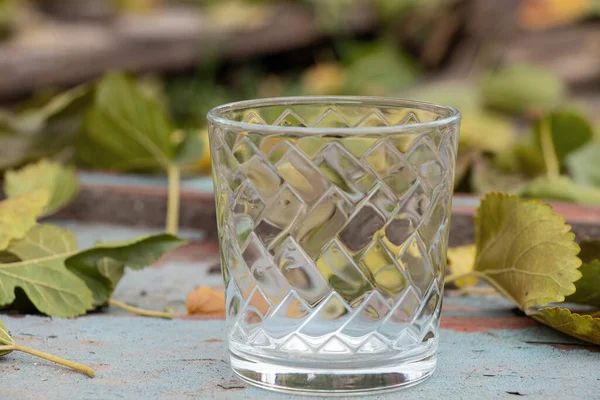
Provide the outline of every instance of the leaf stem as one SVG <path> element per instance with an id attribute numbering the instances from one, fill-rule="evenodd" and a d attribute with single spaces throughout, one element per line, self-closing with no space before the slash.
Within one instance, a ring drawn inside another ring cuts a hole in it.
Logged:
<path id="1" fill-rule="evenodd" d="M 167 209 L 166 228 L 166 232 L 171 234 L 176 235 L 178 230 L 180 199 L 180 171 L 178 165 L 172 164 L 167 168 L 168 180 L 168 198 Z"/>
<path id="2" fill-rule="evenodd" d="M 552 141 L 550 120 L 548 119 L 551 117 L 545 117 L 540 122 L 540 137 L 543 156 L 544 162 L 546 169 L 546 173 L 549 178 L 554 178 L 559 176 L 560 172 L 559 164 L 554 146 Z"/>
<path id="3" fill-rule="evenodd" d="M 148 310 L 132 306 L 129 305 L 111 298 L 109 300 L 109 304 L 116 307 L 120 308 L 138 315 L 150 317 L 169 319 L 172 319 L 173 317 L 172 313 L 168 312 L 163 312 Z"/>
<path id="4" fill-rule="evenodd" d="M 0 351 L 19 351 L 27 353 L 47 360 L 70 368 L 76 370 L 85 374 L 92 378 L 95 376 L 95 372 L 90 368 L 81 364 L 76 363 L 39 351 L 26 347 L 21 346 L 16 344 L 11 344 L 13 345 L 0 346 Z"/>

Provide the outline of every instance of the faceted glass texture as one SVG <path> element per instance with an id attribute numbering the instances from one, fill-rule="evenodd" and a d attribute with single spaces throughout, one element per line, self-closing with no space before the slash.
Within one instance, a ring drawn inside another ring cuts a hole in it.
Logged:
<path id="1" fill-rule="evenodd" d="M 255 100 L 217 107 L 209 113 L 209 130 L 223 275 L 225 279 L 229 341 L 232 367 L 243 379 L 269 388 L 309 392 L 357 392 L 408 386 L 430 376 L 435 364 L 458 133 L 460 115 L 455 109 L 428 103 L 394 99 L 345 97 L 309 97 Z"/>

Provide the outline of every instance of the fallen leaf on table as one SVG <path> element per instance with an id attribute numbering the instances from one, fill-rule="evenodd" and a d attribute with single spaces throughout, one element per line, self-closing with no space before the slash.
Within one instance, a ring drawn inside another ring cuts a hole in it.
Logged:
<path id="1" fill-rule="evenodd" d="M 572 111 L 558 111 L 546 114 L 535 122 L 532 133 L 533 140 L 539 152 L 543 152 L 542 145 L 542 127 L 545 122 L 550 135 L 555 154 L 559 164 L 562 166 L 567 156 L 576 150 L 581 148 L 592 140 L 594 133 L 591 125 L 582 114 Z"/>
<path id="2" fill-rule="evenodd" d="M 521 114 L 528 112 L 534 112 L 539 113 L 552 107 L 564 96 L 566 89 L 564 82 L 551 71 L 535 65 L 512 65 L 487 73 L 481 83 L 481 92 L 485 103 L 488 107 L 502 111 Z"/>
<path id="3" fill-rule="evenodd" d="M 554 200 L 577 203 L 581 204 L 596 205 L 600 204 L 600 189 L 579 185 L 574 182 L 568 176 L 547 177 L 543 176 L 532 181 L 519 189 L 519 196 L 526 198 L 532 198 Z"/>
<path id="4" fill-rule="evenodd" d="M 94 294 L 94 307 L 105 305 L 123 275 L 125 267 L 135 270 L 139 270 L 151 265 L 168 252 L 182 245 L 185 241 L 175 236 L 168 234 L 160 234 L 151 236 L 143 236 L 129 240 L 100 242 L 90 249 L 84 250 L 66 259 L 68 269 L 85 281 Z"/>
<path id="5" fill-rule="evenodd" d="M 69 231 L 52 225 L 37 225 L 29 230 L 24 238 L 11 241 L 7 251 L 18 257 L 21 261 L 4 264 L 0 264 L 0 280 L 4 289 L 0 293 L 0 305 L 10 305 L 15 299 L 15 288 L 21 287 L 29 299 L 40 312 L 48 315 L 64 317 L 73 317 L 84 314 L 92 308 L 93 300 L 92 293 L 84 282 L 66 268 L 65 263 L 66 258 L 78 252 L 75 234 Z"/>
<path id="6" fill-rule="evenodd" d="M 574 235 L 562 216 L 553 213 L 551 207 L 536 200 L 519 200 L 517 196 L 494 193 L 490 193 L 482 199 L 475 221 L 477 253 L 475 267 L 475 275 L 484 279 L 523 310 L 536 306 L 543 306 L 552 302 L 563 302 L 566 296 L 573 294 L 576 288 L 574 282 L 581 278 L 581 274 L 578 270 L 582 262 L 577 256 L 580 249 L 574 241 Z"/>
<path id="7" fill-rule="evenodd" d="M 12 345 L 15 343 L 13 338 L 9 334 L 8 330 L 1 319 L 0 320 L 0 346 L 7 345 Z M 8 350 L 4 351 L 0 350 L 0 357 L 10 353 L 13 350 Z"/>
<path id="8" fill-rule="evenodd" d="M 474 244 L 448 248 L 447 254 L 448 266 L 452 275 L 458 275 L 467 274 L 473 271 L 475 266 L 475 262 L 476 248 Z M 452 282 L 459 288 L 473 286 L 477 284 L 479 280 L 476 276 L 468 276 L 466 277 L 457 279 Z"/>
<path id="9" fill-rule="evenodd" d="M 596 187 L 600 188 L 600 143 L 594 142 L 584 146 L 568 155 L 565 161 L 568 170 L 574 181 L 579 184 Z"/>
<path id="10" fill-rule="evenodd" d="M 43 212 L 44 216 L 54 213 L 71 201 L 77 194 L 79 190 L 79 182 L 73 167 L 65 167 L 58 163 L 42 159 L 34 164 L 30 164 L 19 170 L 8 171 L 5 173 L 4 190 L 7 196 L 11 198 L 37 190 L 44 189 L 50 194 L 50 198 Z"/>
<path id="11" fill-rule="evenodd" d="M 42 213 L 48 202 L 50 196 L 47 190 L 38 190 L 21 195 L 0 201 L 0 251 L 7 248 L 11 240 L 23 238 L 27 232 L 35 225 L 37 219 Z"/>
<path id="12" fill-rule="evenodd" d="M 186 300 L 186 306 L 189 315 L 225 315 L 225 296 L 223 290 L 217 290 L 207 286 L 198 286 L 189 294 Z"/>
<path id="13" fill-rule="evenodd" d="M 575 282 L 576 289 L 575 293 L 567 297 L 565 301 L 574 303 L 591 305 L 600 308 L 600 240 L 589 240 L 580 243 L 581 251 L 578 257 L 582 260 L 583 264 L 579 269 L 582 275 L 581 279 Z"/>
<path id="14" fill-rule="evenodd" d="M 86 166 L 127 171 L 150 171 L 162 168 L 166 169 L 171 163 L 177 152 L 177 143 L 171 142 L 171 135 L 174 130 L 163 110 L 151 99 L 145 96 L 133 82 L 121 74 L 113 73 L 106 75 L 97 85 L 92 109 L 87 114 L 83 133 L 79 137 L 77 150 L 78 162 Z"/>
<path id="15" fill-rule="evenodd" d="M 584 315 L 572 312 L 568 309 L 560 307 L 551 307 L 547 308 L 542 308 L 529 315 L 542 323 L 564 333 L 595 344 L 600 345 L 600 318 L 595 318 L 590 315 Z"/>

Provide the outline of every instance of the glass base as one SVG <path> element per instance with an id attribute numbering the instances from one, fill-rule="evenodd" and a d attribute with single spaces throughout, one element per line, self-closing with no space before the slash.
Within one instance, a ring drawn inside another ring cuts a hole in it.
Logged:
<path id="1" fill-rule="evenodd" d="M 433 348 L 424 353 L 411 358 L 379 360 L 375 361 L 371 360 L 363 365 L 354 363 L 327 368 L 315 366 L 294 365 L 290 360 L 283 360 L 284 363 L 276 362 L 272 359 L 263 359 L 248 355 L 238 354 L 232 351 L 230 355 L 230 364 L 235 373 L 248 383 L 270 390 L 299 394 L 331 396 L 340 396 L 372 394 L 396 390 L 416 385 L 431 376 L 435 369 L 437 361 L 437 349 Z"/>

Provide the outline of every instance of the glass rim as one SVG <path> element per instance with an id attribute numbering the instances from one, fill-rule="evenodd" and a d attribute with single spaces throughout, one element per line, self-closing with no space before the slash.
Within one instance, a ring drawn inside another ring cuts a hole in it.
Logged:
<path id="1" fill-rule="evenodd" d="M 275 134 L 292 133 L 306 135 L 341 134 L 346 135 L 367 135 L 372 134 L 376 135 L 407 132 L 441 127 L 460 122 L 461 114 L 456 108 L 425 101 L 391 97 L 367 96 L 292 96 L 290 97 L 275 97 L 246 100 L 228 103 L 214 107 L 207 114 L 207 118 L 210 123 L 242 131 L 249 131 L 271 133 Z M 248 110 L 256 108 L 301 105 L 337 105 L 335 104 L 375 106 L 394 108 L 411 108 L 434 112 L 445 112 L 449 115 L 434 121 L 422 122 L 411 124 L 382 126 L 352 127 L 310 127 L 267 125 L 231 120 L 222 115 L 227 112 Z"/>

